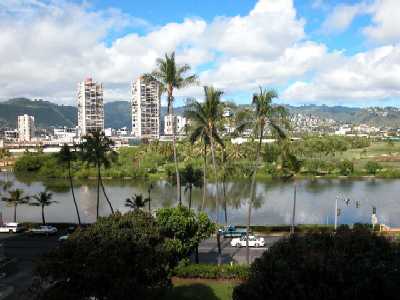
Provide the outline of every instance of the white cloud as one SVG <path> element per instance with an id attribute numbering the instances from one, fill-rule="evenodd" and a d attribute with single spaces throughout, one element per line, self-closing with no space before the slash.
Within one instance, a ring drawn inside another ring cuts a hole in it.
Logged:
<path id="1" fill-rule="evenodd" d="M 30 0 L 5 0 L 0 5 L 0 62 L 3 67 L 0 71 L 1 98 L 21 96 L 74 100 L 77 82 L 88 75 L 105 84 L 106 95 L 109 100 L 129 98 L 129 82 L 137 76 L 152 69 L 156 58 L 176 49 L 178 61 L 189 63 L 195 68 L 203 64 L 216 65 L 216 70 L 212 68 L 199 75 L 207 83 L 235 89 L 250 87 L 259 84 L 274 83 L 305 72 L 308 63 L 303 60 L 321 46 L 304 41 L 304 20 L 297 18 L 292 0 L 260 0 L 248 15 L 232 17 L 218 17 L 209 23 L 201 19 L 191 18 L 179 23 L 169 23 L 158 28 L 153 28 L 145 34 L 129 33 L 109 43 L 103 43 L 109 32 L 130 26 L 141 26 L 150 27 L 145 21 L 125 15 L 117 10 L 94 11 L 86 6 L 66 2 Z M 179 92 L 182 96 L 189 95 L 194 89 Z M 301 57 L 297 57 L 295 51 L 302 51 Z M 125 85 L 126 93 L 122 92 Z"/>
<path id="2" fill-rule="evenodd" d="M 115 9 L 97 11 L 87 5 L 61 1 L 23 0 L 1 0 L 0 8 L 0 99 L 19 96 L 38 97 L 65 103 L 75 103 L 77 82 L 88 76 L 104 83 L 106 100 L 129 100 L 130 81 L 142 73 L 152 70 L 156 58 L 176 49 L 178 61 L 190 64 L 199 75 L 202 84 L 211 84 L 224 89 L 227 93 L 252 92 L 258 86 L 281 87 L 294 80 L 298 80 L 285 91 L 285 99 L 300 100 L 361 99 L 365 97 L 372 99 L 397 95 L 400 88 L 397 80 L 399 72 L 398 46 L 378 48 L 352 57 L 345 57 L 343 53 L 329 51 L 325 45 L 309 40 L 304 30 L 305 20 L 298 17 L 292 0 L 259 0 L 255 6 L 247 15 L 230 17 L 217 17 L 209 22 L 199 18 L 188 18 L 179 23 L 169 23 L 159 27 L 152 27 L 148 22 L 125 14 Z M 337 7 L 326 23 L 329 30 L 337 31 L 344 30 L 356 15 L 367 12 L 372 14 L 374 23 L 363 31 L 372 39 L 382 41 L 394 39 L 400 26 L 392 28 L 387 10 L 394 9 L 392 0 L 377 0 L 373 6 L 358 5 Z M 177 92 L 177 96 L 198 96 L 202 94 L 200 86 Z M 136 32 L 137 27 L 142 27 L 141 34 Z M 110 36 L 120 37 L 110 40 Z M 322 5 L 327 1 L 318 1 Z"/>
<path id="3" fill-rule="evenodd" d="M 349 57 L 339 57 L 333 58 L 342 62 L 340 63 L 331 64 L 329 68 L 325 68 L 316 74 L 312 81 L 298 81 L 287 88 L 283 95 L 284 100 L 304 102 L 321 102 L 321 101 L 334 103 L 339 100 L 356 101 L 365 103 L 370 100 L 374 101 L 387 99 L 400 96 L 400 63 L 400 44 L 397 45 L 381 47 Z M 324 59 L 333 59 L 328 56 Z"/>
<path id="4" fill-rule="evenodd" d="M 334 7 L 333 11 L 327 18 L 322 25 L 322 31 L 328 33 L 338 33 L 342 32 L 348 28 L 351 24 L 354 18 L 359 14 L 365 13 L 366 9 L 367 9 L 367 5 L 363 3 L 352 5 L 348 5 L 340 4 Z"/>
<path id="5" fill-rule="evenodd" d="M 364 29 L 364 33 L 367 37 L 373 41 L 380 43 L 395 43 L 399 41 L 400 37 L 400 4 L 398 0 L 376 0 L 374 4 L 370 8 L 370 12 L 372 15 L 373 25 L 368 26 Z"/>

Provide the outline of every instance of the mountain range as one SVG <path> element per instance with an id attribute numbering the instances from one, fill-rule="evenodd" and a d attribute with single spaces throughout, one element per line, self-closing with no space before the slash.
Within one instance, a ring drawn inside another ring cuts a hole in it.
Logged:
<path id="1" fill-rule="evenodd" d="M 41 128 L 60 127 L 66 126 L 73 127 L 77 125 L 77 109 L 75 106 L 59 105 L 49 101 L 39 100 L 32 100 L 25 98 L 15 98 L 4 102 L 0 102 L 0 128 L 8 127 L 15 128 L 18 115 L 27 114 L 35 117 L 36 126 Z M 339 106 L 311 105 L 303 106 L 287 106 L 290 112 L 316 116 L 325 119 L 333 119 L 337 122 L 359 124 L 363 123 L 380 127 L 400 127 L 400 109 L 392 107 L 380 107 L 362 108 Z M 118 128 L 131 126 L 131 110 L 129 101 L 117 101 L 105 103 L 105 127 Z M 176 114 L 181 115 L 184 111 L 184 107 L 177 107 L 175 110 Z M 166 111 L 166 107 L 161 107 L 161 121 L 163 121 Z"/>

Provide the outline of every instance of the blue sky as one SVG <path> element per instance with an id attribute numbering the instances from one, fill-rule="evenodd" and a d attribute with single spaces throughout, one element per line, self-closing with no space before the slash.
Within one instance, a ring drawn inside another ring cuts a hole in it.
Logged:
<path id="1" fill-rule="evenodd" d="M 179 62 L 190 64 L 199 77 L 202 85 L 213 85 L 223 90 L 225 98 L 240 103 L 249 102 L 252 94 L 260 86 L 276 89 L 280 94 L 279 102 L 296 105 L 311 104 L 362 106 L 399 106 L 400 86 L 400 0 L 343 0 L 339 1 L 319 0 L 197 0 L 177 1 L 49 0 L 3 0 L 0 4 L 0 63 L 4 66 L 0 72 L 0 99 L 22 96 L 47 99 L 61 103 L 73 104 L 75 100 L 76 84 L 86 76 L 90 76 L 104 83 L 106 101 L 129 100 L 131 83 L 134 78 L 153 69 L 156 58 L 175 50 Z M 202 98 L 202 90 L 200 85 L 177 92 L 178 105 L 187 97 Z"/>

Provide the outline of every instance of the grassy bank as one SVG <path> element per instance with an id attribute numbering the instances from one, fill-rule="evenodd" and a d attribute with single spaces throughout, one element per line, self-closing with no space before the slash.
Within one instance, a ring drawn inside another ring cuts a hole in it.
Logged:
<path id="1" fill-rule="evenodd" d="M 298 144 L 292 144 L 301 164 L 300 171 L 296 173 L 296 178 L 361 178 L 365 177 L 386 178 L 400 178 L 400 143 L 377 142 L 361 146 L 357 148 L 345 147 L 341 151 L 314 150 L 312 142 L 305 142 Z M 110 168 L 102 169 L 102 175 L 104 179 L 124 179 L 129 180 L 133 179 L 150 180 L 171 179 L 174 173 L 173 157 L 167 144 L 156 148 L 151 144 L 135 147 L 118 149 L 118 158 L 111 164 Z M 15 172 L 20 176 L 29 176 L 37 179 L 56 178 L 66 178 L 68 174 L 66 168 L 61 168 L 55 154 L 33 153 L 26 153 L 18 158 L 15 167 Z M 252 145 L 250 143 L 238 146 L 226 145 L 230 152 L 230 157 L 224 166 L 221 162 L 217 154 L 219 163 L 218 177 L 228 180 L 248 179 L 253 170 Z M 289 179 L 293 173 L 279 156 L 279 145 L 266 145 L 263 154 L 264 160 L 257 173 L 258 180 Z M 203 170 L 203 159 L 200 153 L 196 153 L 196 149 L 185 142 L 180 142 L 178 149 L 181 170 L 190 163 L 194 169 Z M 76 180 L 95 178 L 97 174 L 96 169 L 78 159 L 72 162 L 72 175 Z M 208 181 L 214 181 L 214 173 L 210 164 L 207 169 Z"/>
<path id="2" fill-rule="evenodd" d="M 232 295 L 234 287 L 238 284 L 234 281 L 203 280 L 205 279 L 185 279 L 173 278 L 173 289 L 162 299 L 167 300 L 228 300 L 232 299 Z"/>

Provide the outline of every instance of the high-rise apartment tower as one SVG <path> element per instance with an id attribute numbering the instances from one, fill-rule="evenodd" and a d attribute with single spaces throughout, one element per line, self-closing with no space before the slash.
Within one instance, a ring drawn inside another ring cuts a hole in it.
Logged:
<path id="1" fill-rule="evenodd" d="M 132 110 L 132 135 L 139 138 L 158 139 L 160 135 L 160 87 L 158 82 L 154 80 L 146 80 L 142 77 L 140 77 L 132 83 L 132 96 L 131 100 Z"/>
<path id="2" fill-rule="evenodd" d="M 18 116 L 17 120 L 18 126 L 18 140 L 24 142 L 31 141 L 31 140 L 34 136 L 35 129 L 34 124 L 34 117 L 26 114 L 25 114 L 21 116 Z"/>
<path id="3" fill-rule="evenodd" d="M 104 131 L 104 117 L 103 94 L 103 88 L 102 84 L 99 84 L 92 80 L 92 78 L 86 78 L 83 82 L 79 83 L 78 88 L 78 94 L 77 98 L 78 104 L 78 135 L 81 137 L 95 131 Z"/>

